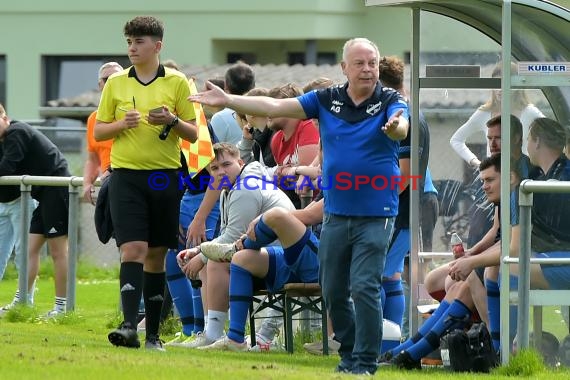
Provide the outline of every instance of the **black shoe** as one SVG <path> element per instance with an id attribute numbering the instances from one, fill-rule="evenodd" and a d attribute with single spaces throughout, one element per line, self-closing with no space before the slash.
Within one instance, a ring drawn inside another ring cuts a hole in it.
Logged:
<path id="1" fill-rule="evenodd" d="M 373 376 L 377 370 L 377 366 L 375 365 L 371 365 L 373 366 L 357 366 L 353 367 L 350 373 L 354 375 L 369 376 Z"/>
<path id="2" fill-rule="evenodd" d="M 119 346 L 131 348 L 140 348 L 140 342 L 138 338 L 137 330 L 130 323 L 126 322 L 122 322 L 118 328 L 108 334 L 108 338 L 109 342 L 116 346 Z"/>
<path id="3" fill-rule="evenodd" d="M 349 366 L 341 361 L 337 366 L 335 369 L 335 372 L 338 373 L 351 373 L 352 369 L 352 366 Z"/>
<path id="4" fill-rule="evenodd" d="M 159 337 L 158 335 L 148 335 L 146 336 L 145 345 L 145 349 L 148 350 L 154 350 L 163 352 L 167 351 L 163 348 L 162 342 Z"/>
<path id="5" fill-rule="evenodd" d="M 393 365 L 399 368 L 408 370 L 419 369 L 421 370 L 421 360 L 416 361 L 411 358 L 410 354 L 406 351 L 402 351 L 402 352 L 394 357 L 391 362 Z"/>
<path id="6" fill-rule="evenodd" d="M 391 350 L 389 350 L 385 352 L 378 357 L 378 363 L 388 363 L 392 360 L 394 356 Z"/>

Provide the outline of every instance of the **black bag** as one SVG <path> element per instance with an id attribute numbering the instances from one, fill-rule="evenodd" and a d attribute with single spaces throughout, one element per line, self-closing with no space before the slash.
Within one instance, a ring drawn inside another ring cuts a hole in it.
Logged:
<path id="1" fill-rule="evenodd" d="M 455 372 L 482 372 L 487 373 L 498 364 L 497 355 L 494 351 L 489 332 L 484 322 L 479 323 L 474 323 L 468 331 L 460 330 L 454 330 L 442 337 L 441 344 L 441 354 L 444 367 L 448 368 Z"/>
<path id="2" fill-rule="evenodd" d="M 114 230 L 111 217 L 110 204 L 108 197 L 108 184 L 112 175 L 112 171 L 109 175 L 102 180 L 102 184 L 97 198 L 95 207 L 94 220 L 97 234 L 100 241 L 105 244 L 110 240 L 113 235 Z"/>

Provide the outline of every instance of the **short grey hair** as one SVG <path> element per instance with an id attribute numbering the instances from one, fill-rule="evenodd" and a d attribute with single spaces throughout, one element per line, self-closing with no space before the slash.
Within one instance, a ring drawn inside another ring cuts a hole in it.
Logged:
<path id="1" fill-rule="evenodd" d="M 363 43 L 368 44 L 373 47 L 376 52 L 377 57 L 378 61 L 380 58 L 380 54 L 378 46 L 373 42 L 370 40 L 366 38 L 359 37 L 357 38 L 353 38 L 346 41 L 343 47 L 342 57 L 342 61 L 346 63 L 346 58 L 348 49 L 354 45 L 359 43 Z"/>
<path id="2" fill-rule="evenodd" d="M 98 80 L 104 79 L 103 78 L 103 72 L 107 69 L 113 67 L 115 67 L 119 69 L 120 71 L 124 69 L 123 68 L 119 63 L 115 62 L 106 62 L 99 68 L 98 73 Z"/>

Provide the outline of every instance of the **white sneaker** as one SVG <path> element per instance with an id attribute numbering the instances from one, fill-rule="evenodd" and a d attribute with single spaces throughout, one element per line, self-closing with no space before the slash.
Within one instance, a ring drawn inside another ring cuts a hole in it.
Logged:
<path id="1" fill-rule="evenodd" d="M 256 334 L 256 344 L 249 349 L 249 351 L 254 352 L 284 352 L 286 348 L 277 342 L 269 340 L 260 334 Z M 249 343 L 250 337 L 249 339 L 249 335 L 247 341 Z"/>
<path id="2" fill-rule="evenodd" d="M 221 350 L 237 352 L 241 352 L 248 351 L 248 347 L 246 342 L 240 343 L 236 342 L 232 340 L 226 336 L 224 336 L 211 344 L 206 346 L 199 347 L 196 349 L 203 350 Z"/>
<path id="3" fill-rule="evenodd" d="M 191 339 L 193 337 L 191 337 L 185 341 L 177 345 L 180 347 L 191 348 L 196 348 L 200 347 L 207 346 L 215 342 L 216 341 L 208 339 L 204 333 L 198 333 Z"/>
<path id="4" fill-rule="evenodd" d="M 200 245 L 201 254 L 202 253 L 207 257 L 212 260 L 220 262 L 230 262 L 233 255 L 236 251 L 236 248 L 234 244 L 226 244 L 211 242 L 205 242 Z"/>
<path id="5" fill-rule="evenodd" d="M 0 317 L 2 317 L 10 311 L 15 305 L 13 302 L 11 303 L 6 305 L 0 308 Z"/>
<path id="6" fill-rule="evenodd" d="M 65 313 L 64 311 L 59 311 L 55 309 L 53 309 L 42 316 L 41 318 L 45 320 L 51 319 L 55 319 L 66 314 Z"/>

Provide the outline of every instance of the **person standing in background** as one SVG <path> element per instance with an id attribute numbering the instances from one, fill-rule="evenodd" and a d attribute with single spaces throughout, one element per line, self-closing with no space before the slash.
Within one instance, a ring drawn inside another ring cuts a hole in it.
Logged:
<path id="1" fill-rule="evenodd" d="M 419 137 L 418 153 L 419 157 L 419 179 L 416 184 L 410 182 L 411 168 L 410 160 L 411 154 L 411 133 L 407 134 L 406 138 L 400 142 L 399 153 L 399 164 L 401 175 L 405 179 L 399 186 L 398 214 L 395 221 L 395 227 L 386 258 L 382 282 L 382 306 L 384 318 L 393 321 L 402 328 L 406 302 L 404 292 L 403 278 L 409 280 L 404 272 L 404 261 L 410 251 L 410 201 L 411 191 L 419 191 L 423 194 L 424 183 L 429 159 L 430 145 L 430 134 L 429 127 L 422 113 L 420 113 L 418 129 Z M 404 85 L 404 62 L 395 55 L 381 58 L 379 66 L 379 78 L 383 85 L 395 89 L 407 100 L 407 94 Z"/>
<path id="2" fill-rule="evenodd" d="M 227 69 L 224 80 L 224 89 L 228 94 L 243 95 L 248 91 L 255 87 L 255 75 L 250 65 L 239 61 Z M 217 137 L 220 142 L 227 142 L 237 146 L 242 137 L 242 129 L 234 117 L 234 113 L 230 108 L 225 108 L 213 115 L 210 122 Z"/>
<path id="3" fill-rule="evenodd" d="M 451 147 L 473 170 L 477 171 L 481 161 L 465 144 L 468 137 L 479 131 L 487 134 L 486 122 L 495 116 L 501 114 L 501 90 L 492 90 L 490 99 L 476 110 L 467 121 L 453 135 L 450 140 Z M 470 226 L 466 244 L 470 247 L 477 243 L 491 227 L 494 209 L 485 203 L 485 198 L 477 181 L 472 183 L 475 202 L 468 210 Z M 545 116 L 538 108 L 529 101 L 525 90 L 513 90 L 511 104 L 511 113 L 520 119 L 523 129 L 523 153 L 527 153 L 526 143 L 530 124 L 536 119 Z M 500 79 L 502 63 L 498 62 L 493 70 L 491 77 Z M 487 157 L 493 154 L 491 145 L 492 141 L 488 139 L 487 148 Z M 517 68 L 516 63 L 511 63 L 511 71 L 516 72 Z"/>
<path id="4" fill-rule="evenodd" d="M 29 260 L 28 275 L 28 292 L 33 293 L 34 283 L 39 271 L 41 247 L 47 242 L 54 266 L 55 300 L 53 309 L 43 316 L 47 318 L 53 318 L 65 313 L 67 299 L 66 295 L 67 289 L 68 220 L 69 198 L 67 188 L 59 186 L 32 186 L 31 197 L 38 201 L 38 205 L 32 215 L 29 232 L 29 243 L 28 256 Z M 0 103 L 0 140 L 2 144 L 3 155 L 0 160 L 0 176 L 13 175 L 59 176 L 64 177 L 71 177 L 66 159 L 54 144 L 44 135 L 36 129 L 25 123 L 11 120 L 8 116 L 4 107 Z M 12 302 L 1 309 L 4 313 L 21 300 L 17 291 Z"/>
<path id="5" fill-rule="evenodd" d="M 12 186 L 0 186 L 0 280 L 2 280 L 9 260 L 14 251 L 14 263 L 19 274 L 22 259 L 20 252 L 21 241 L 20 228 L 21 213 L 20 196 L 20 189 L 18 185 Z M 33 199 L 30 198 L 28 206 L 29 216 L 35 207 Z M 0 160 L 2 159 L 3 153 L 2 144 L 0 144 Z M 33 292 L 30 292 L 30 303 L 33 303 Z M 1 316 L 4 306 L 0 311 Z"/>
<path id="6" fill-rule="evenodd" d="M 470 166 L 477 170 L 481 161 L 466 145 L 466 141 L 468 137 L 479 131 L 486 135 L 487 130 L 486 126 L 486 122 L 495 116 L 501 113 L 501 90 L 492 90 L 490 99 L 484 104 L 479 107 L 470 117 L 453 135 L 450 140 L 450 144 L 454 151 Z M 529 100 L 525 90 L 515 90 L 512 92 L 511 107 L 511 113 L 520 119 L 523 127 L 523 153 L 528 154 L 526 144 L 530 125 L 535 119 L 544 117 L 543 113 L 534 105 Z M 491 75 L 492 78 L 501 78 L 501 61 L 495 67 Z M 510 68 L 514 73 L 517 69 L 516 64 L 512 63 Z M 487 157 L 492 154 L 489 145 L 487 145 Z"/>
<path id="7" fill-rule="evenodd" d="M 110 157 L 113 140 L 108 140 L 99 142 L 95 140 L 93 132 L 96 120 L 97 112 L 96 110 L 89 115 L 87 122 L 87 130 L 86 134 L 87 142 L 87 159 L 84 166 L 83 173 L 83 200 L 94 205 L 93 195 L 95 191 L 94 184 L 95 180 L 99 177 L 104 178 L 110 173 Z M 122 71 L 123 67 L 116 62 L 107 62 L 100 67 L 98 73 L 98 85 L 99 91 L 102 91 L 108 78 L 113 74 Z"/>

